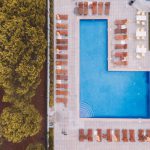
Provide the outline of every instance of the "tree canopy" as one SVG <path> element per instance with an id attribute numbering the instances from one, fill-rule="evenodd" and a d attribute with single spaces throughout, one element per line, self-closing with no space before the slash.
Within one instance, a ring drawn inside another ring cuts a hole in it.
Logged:
<path id="1" fill-rule="evenodd" d="M 0 76 L 0 86 L 5 90 L 5 94 L 3 98 L 3 102 L 9 102 L 17 100 L 24 100 L 22 99 L 30 100 L 34 96 L 36 88 L 40 82 L 39 76 L 45 60 L 45 55 L 46 43 L 45 34 L 42 27 L 39 22 L 31 18 L 33 14 L 36 15 L 41 15 L 44 19 L 44 6 L 45 2 L 41 1 L 37 5 L 37 1 L 32 1 L 28 0 L 24 2 L 23 0 L 5 0 L 3 6 L 1 9 L 0 18 Z M 35 23 L 36 21 L 36 25 L 31 23 L 31 19 Z M 39 20 L 42 21 L 43 26 L 46 21 Z M 16 14 L 17 7 L 19 7 L 19 9 Z M 39 12 L 37 14 L 34 9 Z M 32 8 L 31 13 L 29 10 Z"/>
<path id="2" fill-rule="evenodd" d="M 29 105 L 23 104 L 21 104 L 21 102 L 19 107 L 15 106 L 11 107 L 6 107 L 3 111 L 0 117 L 1 122 L 0 123 L 3 129 L 2 132 L 3 137 L 7 139 L 9 141 L 14 143 L 18 143 L 22 141 L 24 138 L 35 135 L 36 134 L 39 132 L 40 128 L 41 121 L 42 119 L 40 115 L 33 105 Z"/>

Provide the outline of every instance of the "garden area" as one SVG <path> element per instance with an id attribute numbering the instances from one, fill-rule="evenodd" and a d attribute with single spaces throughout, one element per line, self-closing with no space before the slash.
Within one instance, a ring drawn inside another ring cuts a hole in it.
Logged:
<path id="1" fill-rule="evenodd" d="M 46 50 L 47 46 L 46 33 L 46 0 L 38 0 L 34 1 L 30 0 L 23 1 L 25 0 L 1 0 L 0 3 L 0 70 L 0 150 L 28 150 L 33 149 L 42 150 L 46 149 L 47 123 L 46 124 L 47 118 L 46 87 L 47 83 L 46 78 Z"/>

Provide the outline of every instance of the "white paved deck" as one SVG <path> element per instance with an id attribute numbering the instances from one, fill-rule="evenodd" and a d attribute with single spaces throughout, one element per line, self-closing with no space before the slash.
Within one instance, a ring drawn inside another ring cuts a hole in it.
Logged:
<path id="1" fill-rule="evenodd" d="M 99 128 L 105 129 L 109 128 L 114 129 L 118 128 L 121 129 L 125 128 L 128 129 L 134 129 L 136 130 L 140 128 L 145 129 L 150 128 L 150 120 L 142 120 L 114 119 L 80 119 L 79 116 L 79 44 L 78 29 L 79 31 L 78 21 L 81 17 L 74 15 L 75 0 L 55 0 L 55 15 L 60 13 L 69 15 L 69 46 L 68 50 L 69 56 L 69 64 L 68 68 L 69 72 L 69 94 L 68 105 L 66 109 L 62 104 L 55 104 L 55 108 L 56 114 L 54 130 L 54 149 L 57 150 L 149 150 L 150 146 L 150 143 L 138 143 L 140 142 L 133 143 L 127 142 L 129 143 L 118 142 L 120 143 L 109 143 L 104 140 L 103 142 L 99 143 L 95 141 L 90 143 L 86 141 L 81 143 L 78 139 L 78 131 L 80 127 L 86 129 L 90 128 L 94 129 Z M 109 60 L 110 58 L 110 53 L 113 42 L 114 44 L 113 35 L 113 31 L 114 27 L 113 23 L 114 19 L 118 19 L 127 18 L 127 17 L 131 20 L 129 26 L 129 35 L 131 39 L 128 43 L 129 43 L 129 48 L 130 54 L 129 61 L 133 65 L 128 66 L 127 70 L 136 69 L 140 63 L 143 68 L 143 70 L 150 66 L 147 65 L 148 59 L 148 54 L 150 59 L 150 54 L 148 53 L 144 60 L 136 60 L 135 55 L 135 42 L 134 38 L 135 34 L 133 30 L 135 26 L 135 16 L 136 10 L 130 8 L 127 4 L 127 0 L 111 0 L 111 10 L 109 19 L 111 20 L 109 25 L 113 29 L 110 33 L 109 40 Z M 108 68 L 114 70 L 120 68 L 114 68 L 111 64 Z M 62 132 L 64 129 L 67 133 L 67 135 L 63 135 Z M 98 18 L 98 16 L 94 16 L 93 18 Z M 104 3 L 107 0 L 103 0 Z M 101 16 L 104 17 L 106 16 Z"/>

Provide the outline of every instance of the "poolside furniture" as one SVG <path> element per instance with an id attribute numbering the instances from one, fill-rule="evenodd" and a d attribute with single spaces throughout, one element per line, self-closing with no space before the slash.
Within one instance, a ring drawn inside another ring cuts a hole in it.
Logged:
<path id="1" fill-rule="evenodd" d="M 93 140 L 93 133 L 92 129 L 88 129 L 88 134 L 87 135 L 88 141 L 92 142 Z"/>
<path id="2" fill-rule="evenodd" d="M 122 132 L 122 141 L 124 142 L 128 142 L 127 129 L 123 129 Z"/>
<path id="3" fill-rule="evenodd" d="M 63 60 L 68 59 L 68 55 L 66 54 L 57 54 L 56 57 L 56 59 L 65 59 Z"/>
<path id="4" fill-rule="evenodd" d="M 114 31 L 115 34 L 127 34 L 127 29 L 122 29 L 116 28 Z"/>
<path id="5" fill-rule="evenodd" d="M 146 21 L 147 19 L 146 20 L 146 15 L 142 16 L 144 15 L 137 15 L 136 18 L 137 21 Z"/>
<path id="6" fill-rule="evenodd" d="M 56 39 L 56 44 L 68 44 L 68 39 Z"/>
<path id="7" fill-rule="evenodd" d="M 141 56 L 145 56 L 145 54 L 147 50 L 144 46 L 144 45 L 141 46 L 137 45 L 136 52 L 137 53 L 143 55 Z"/>
<path id="8" fill-rule="evenodd" d="M 127 49 L 127 46 L 129 45 L 125 44 L 115 44 L 115 49 Z"/>
<path id="9" fill-rule="evenodd" d="M 131 142 L 135 142 L 135 131 L 132 129 L 130 129 L 129 132 L 129 141 Z"/>
<path id="10" fill-rule="evenodd" d="M 92 12 L 93 15 L 97 14 L 97 1 L 94 1 L 91 6 Z"/>
<path id="11" fill-rule="evenodd" d="M 56 49 L 61 50 L 68 50 L 68 45 L 58 45 L 57 44 Z"/>
<path id="12" fill-rule="evenodd" d="M 120 129 L 115 129 L 114 134 L 116 138 L 115 140 L 116 142 L 120 142 Z"/>
<path id="13" fill-rule="evenodd" d="M 59 80 L 66 80 L 67 81 L 68 80 L 68 76 L 66 75 L 56 75 L 56 79 Z"/>
<path id="14" fill-rule="evenodd" d="M 57 29 L 68 29 L 68 24 L 61 23 L 57 23 L 56 26 Z"/>
<path id="15" fill-rule="evenodd" d="M 112 142 L 112 130 L 111 129 L 107 129 L 107 140 L 108 142 Z"/>
<path id="16" fill-rule="evenodd" d="M 150 130 L 146 130 L 146 141 L 149 142 L 150 142 Z"/>
<path id="17" fill-rule="evenodd" d="M 62 103 L 66 106 L 64 107 L 67 107 L 67 103 L 68 99 L 66 98 L 56 98 L 56 103 Z"/>
<path id="18" fill-rule="evenodd" d="M 128 56 L 128 52 L 115 52 L 114 56 L 117 57 L 119 57 L 121 60 Z"/>
<path id="19" fill-rule="evenodd" d="M 115 40 L 123 40 L 128 39 L 128 36 L 126 35 L 115 35 Z"/>
<path id="20" fill-rule="evenodd" d="M 145 32 L 144 28 L 137 28 L 136 33 L 136 38 L 138 39 L 143 38 L 141 39 L 145 39 L 146 35 L 146 30 Z"/>
<path id="21" fill-rule="evenodd" d="M 68 91 L 56 90 L 56 95 L 68 96 Z"/>
<path id="22" fill-rule="evenodd" d="M 62 83 L 63 84 L 57 83 L 56 86 L 56 88 L 60 88 L 67 89 L 68 88 L 68 84 Z"/>
<path id="23" fill-rule="evenodd" d="M 144 130 L 143 129 L 139 129 L 138 132 L 138 141 L 141 142 L 145 142 L 146 138 L 146 136 L 144 134 Z"/>
<path id="24" fill-rule="evenodd" d="M 104 13 L 105 15 L 109 15 L 110 9 L 110 2 L 106 2 L 105 5 L 105 9 Z"/>
<path id="25" fill-rule="evenodd" d="M 103 2 L 98 2 L 98 14 L 101 15 L 103 14 Z"/>
<path id="26" fill-rule="evenodd" d="M 126 43 L 126 41 L 124 40 L 122 40 L 121 39 L 120 44 L 125 45 Z"/>
<path id="27" fill-rule="evenodd" d="M 127 19 L 123 19 L 121 20 L 115 20 L 115 25 L 122 25 L 127 24 L 128 20 Z"/>
<path id="28" fill-rule="evenodd" d="M 122 29 L 127 29 L 127 25 L 125 24 L 121 25 L 117 25 L 117 28 Z"/>
<path id="29" fill-rule="evenodd" d="M 68 36 L 68 30 L 56 30 L 56 33 L 57 35 Z"/>
<path id="30" fill-rule="evenodd" d="M 65 66 L 69 63 L 66 61 L 56 61 L 56 66 L 59 65 L 65 65 Z"/>
<path id="31" fill-rule="evenodd" d="M 79 141 L 82 142 L 84 141 L 85 137 L 84 133 L 84 129 L 79 129 Z"/>
<path id="32" fill-rule="evenodd" d="M 103 141 L 102 140 L 102 130 L 101 129 L 97 129 L 97 139 L 95 139 L 99 142 Z"/>
<path id="33" fill-rule="evenodd" d="M 83 2 L 79 2 L 78 5 L 78 13 L 79 15 L 83 15 L 84 9 L 84 7 L 83 9 L 84 5 Z"/>
<path id="34" fill-rule="evenodd" d="M 66 75 L 68 72 L 68 70 L 64 69 L 56 69 L 56 74 L 62 74 Z"/>
<path id="35" fill-rule="evenodd" d="M 84 2 L 84 15 L 88 15 L 88 2 Z"/>
<path id="36" fill-rule="evenodd" d="M 56 17 L 57 20 L 68 20 L 68 15 L 65 15 L 57 14 Z"/>

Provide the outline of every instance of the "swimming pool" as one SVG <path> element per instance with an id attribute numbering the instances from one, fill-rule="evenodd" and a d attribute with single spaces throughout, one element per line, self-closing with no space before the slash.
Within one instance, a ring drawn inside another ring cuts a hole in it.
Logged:
<path id="1" fill-rule="evenodd" d="M 80 118 L 150 118 L 149 105 L 149 72 L 111 72 L 107 70 L 107 49 L 108 41 L 107 34 L 108 36 L 107 29 L 108 24 L 106 20 L 80 20 Z"/>

